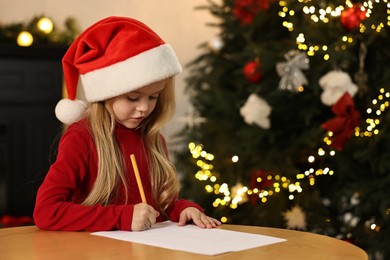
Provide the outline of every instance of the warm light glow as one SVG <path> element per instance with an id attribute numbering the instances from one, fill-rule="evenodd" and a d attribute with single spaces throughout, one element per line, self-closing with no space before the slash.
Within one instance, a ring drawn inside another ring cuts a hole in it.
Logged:
<path id="1" fill-rule="evenodd" d="M 26 47 L 31 46 L 33 42 L 33 38 L 32 34 L 26 31 L 21 31 L 23 32 L 20 32 L 17 38 L 17 43 L 19 46 Z"/>
<path id="2" fill-rule="evenodd" d="M 309 185 L 314 186 L 318 177 L 325 175 L 333 176 L 336 173 L 328 167 L 315 169 L 314 166 L 302 173 L 295 174 L 296 180 L 300 180 L 295 182 L 285 177 L 278 174 L 273 175 L 271 174 L 261 177 L 257 177 L 256 182 L 260 184 L 264 181 L 271 181 L 272 185 L 266 189 L 253 188 L 253 190 L 249 189 L 240 183 L 238 183 L 231 187 L 226 183 L 218 184 L 218 178 L 212 171 L 214 167 L 211 162 L 215 157 L 204 150 L 202 145 L 190 142 L 188 147 L 199 169 L 195 175 L 196 179 L 209 182 L 205 187 L 206 192 L 220 197 L 215 199 L 212 203 L 213 207 L 227 206 L 232 209 L 236 209 L 241 204 L 248 200 L 247 195 L 258 196 L 260 203 L 267 203 L 268 197 L 278 193 L 283 189 L 289 191 L 288 200 L 294 200 L 295 196 L 294 194 L 304 192 L 300 182 L 307 178 Z M 382 115 L 385 110 L 389 108 L 390 104 L 389 100 L 390 96 L 390 92 L 386 91 L 382 87 L 377 97 L 372 100 L 372 107 L 366 109 L 367 114 L 372 114 L 372 111 L 376 111 L 376 115 Z M 382 120 L 379 118 L 368 118 L 364 121 L 368 124 L 366 128 L 363 132 L 360 127 L 356 127 L 355 132 L 355 137 L 370 137 L 379 133 L 378 126 Z M 329 150 L 333 133 L 329 130 L 323 139 L 324 143 L 328 146 L 319 148 L 317 152 L 318 156 L 324 156 L 328 153 L 331 157 L 336 155 L 335 150 Z M 314 163 L 317 159 L 315 155 L 311 155 L 307 159 L 309 163 Z M 381 228 L 372 223 L 371 229 L 377 231 Z M 230 159 L 235 163 L 240 158 L 236 155 Z"/>
<path id="3" fill-rule="evenodd" d="M 318 4 L 318 1 L 299 0 L 303 14 L 314 23 L 319 23 L 328 24 L 331 20 L 340 19 L 341 14 L 345 8 L 353 7 L 354 5 L 350 0 L 346 0 L 345 4 L 341 3 L 337 6 L 326 6 L 326 4 Z M 279 1 L 279 5 L 282 7 L 278 14 L 283 20 L 282 25 L 288 29 L 292 33 L 295 29 L 294 20 L 295 22 L 294 15 L 299 10 L 292 10 L 289 6 L 289 2 L 285 1 Z M 353 37 L 344 35 L 344 39 L 340 38 L 335 41 L 335 45 L 334 47 L 336 51 L 343 51 L 350 47 L 355 40 Z M 316 43 L 311 46 L 310 40 L 315 41 L 318 39 L 308 39 L 308 43 L 302 44 L 307 40 L 303 41 L 298 39 L 296 41 L 298 49 L 307 51 L 307 55 L 312 56 L 316 55 L 319 50 L 311 50 L 310 48 L 317 45 L 321 46 L 321 43 Z M 365 11 L 366 18 L 369 18 L 373 12 L 374 9 L 380 11 L 380 7 L 375 5 L 382 3 L 378 0 L 375 1 L 369 0 L 362 3 L 361 11 Z M 388 12 L 387 20 L 381 21 L 376 21 L 377 23 L 371 25 L 371 30 L 376 33 L 382 33 L 385 26 L 390 26 L 390 3 L 387 3 Z M 320 50 L 325 61 L 331 60 L 327 48 L 324 49 L 325 44 Z M 358 27 L 360 33 L 366 33 L 367 28 L 365 23 L 360 23 L 359 28 Z M 304 32 L 298 32 L 299 38 L 305 38 Z M 294 4 L 293 8 L 299 8 L 299 6 Z M 343 42 L 348 44 L 339 44 Z M 387 0 L 384 0 L 386 4 Z"/>
<path id="4" fill-rule="evenodd" d="M 53 31 L 53 27 L 54 27 L 53 23 L 49 18 L 45 17 L 44 17 L 40 19 L 37 24 L 39 30 L 47 34 L 51 33 Z"/>
<path id="5" fill-rule="evenodd" d="M 313 156 L 309 156 L 308 158 L 308 162 L 311 163 L 313 163 L 315 161 L 315 157 Z"/>
<path id="6" fill-rule="evenodd" d="M 358 127 L 355 130 L 355 136 L 358 137 L 371 137 L 380 133 L 379 132 L 378 126 L 381 122 L 380 116 L 388 109 L 389 105 L 390 92 L 384 90 L 386 89 L 382 88 L 381 88 L 377 97 L 372 99 L 371 103 L 373 107 L 370 107 L 366 108 L 366 111 L 367 115 L 374 117 L 376 116 L 376 118 L 367 117 L 365 121 L 367 125 L 365 129 L 365 130 Z"/>

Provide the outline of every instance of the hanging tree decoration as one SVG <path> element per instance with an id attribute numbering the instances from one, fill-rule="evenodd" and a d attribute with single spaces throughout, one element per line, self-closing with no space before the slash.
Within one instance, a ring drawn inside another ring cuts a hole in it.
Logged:
<path id="1" fill-rule="evenodd" d="M 249 62 L 244 66 L 243 71 L 244 76 L 248 81 L 252 83 L 256 83 L 260 82 L 263 76 L 262 71 L 262 66 L 259 60 L 257 59 L 254 60 Z"/>
<path id="2" fill-rule="evenodd" d="M 363 43 L 360 44 L 359 55 L 359 68 L 358 72 L 354 75 L 354 78 L 357 83 L 359 90 L 359 96 L 364 96 L 364 94 L 366 94 L 368 90 L 367 83 L 368 78 L 367 74 L 364 69 L 365 57 L 366 59 L 367 52 L 367 48 L 365 44 Z"/>
<path id="3" fill-rule="evenodd" d="M 366 11 L 364 7 L 360 4 L 354 4 L 350 7 L 345 9 L 341 12 L 340 18 L 340 22 L 344 28 L 350 31 L 355 29 L 358 28 L 362 21 L 363 21 L 367 18 L 366 15 Z"/>
<path id="4" fill-rule="evenodd" d="M 342 150 L 344 143 L 350 138 L 354 135 L 355 128 L 359 125 L 360 119 L 360 113 L 355 110 L 354 102 L 351 96 L 346 92 L 332 108 L 332 111 L 335 113 L 336 117 L 322 124 L 322 127 L 332 133 L 331 136 L 332 136 L 330 146 L 335 148 L 339 150 Z"/>
<path id="5" fill-rule="evenodd" d="M 308 82 L 302 70 L 306 70 L 309 69 L 309 60 L 307 56 L 304 52 L 300 52 L 296 50 L 292 50 L 285 54 L 284 56 L 287 62 L 280 62 L 276 64 L 276 70 L 281 79 L 279 84 L 279 88 L 283 90 L 287 90 L 291 91 L 302 92 L 304 88 L 303 86 L 309 83 Z"/>
<path id="6" fill-rule="evenodd" d="M 319 80 L 319 84 L 323 90 L 321 97 L 321 102 L 328 106 L 332 106 L 343 96 L 345 92 L 348 92 L 351 97 L 354 97 L 358 90 L 358 87 L 353 83 L 349 74 L 340 70 L 335 70 L 329 72 L 323 76 Z"/>
<path id="7" fill-rule="evenodd" d="M 269 0 L 235 0 L 234 3 L 233 11 L 233 15 L 240 21 L 241 25 L 244 25 L 252 23 L 254 19 L 261 10 L 265 11 L 269 9 L 269 4 L 270 6 Z"/>
<path id="8" fill-rule="evenodd" d="M 271 113 L 272 108 L 269 105 L 264 99 L 255 94 L 251 94 L 248 98 L 245 104 L 240 109 L 240 114 L 244 117 L 244 121 L 249 125 L 256 124 L 260 127 L 264 129 L 269 129 L 271 125 L 269 117 Z"/>
<path id="9" fill-rule="evenodd" d="M 291 209 L 287 211 L 282 213 L 286 222 L 286 224 L 287 228 L 291 229 L 306 230 L 307 226 L 306 219 L 306 215 L 305 213 L 300 206 L 294 205 Z"/>

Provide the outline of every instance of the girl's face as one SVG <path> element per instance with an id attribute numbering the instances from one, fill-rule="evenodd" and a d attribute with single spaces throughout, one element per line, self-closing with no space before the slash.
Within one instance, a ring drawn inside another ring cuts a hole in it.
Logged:
<path id="1" fill-rule="evenodd" d="M 164 88 L 165 84 L 165 81 L 158 81 L 131 92 L 112 98 L 109 103 L 111 104 L 114 115 L 117 122 L 130 129 L 138 127 L 143 120 L 152 113 L 156 105 L 159 95 Z"/>

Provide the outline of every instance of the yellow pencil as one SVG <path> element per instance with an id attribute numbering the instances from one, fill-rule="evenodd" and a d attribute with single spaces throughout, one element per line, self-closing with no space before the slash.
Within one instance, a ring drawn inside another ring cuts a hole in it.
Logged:
<path id="1" fill-rule="evenodd" d="M 139 172 L 135 156 L 133 155 L 135 154 L 131 154 L 130 157 L 134 171 L 138 187 L 140 192 L 141 198 L 143 203 L 147 203 L 142 183 Z"/>

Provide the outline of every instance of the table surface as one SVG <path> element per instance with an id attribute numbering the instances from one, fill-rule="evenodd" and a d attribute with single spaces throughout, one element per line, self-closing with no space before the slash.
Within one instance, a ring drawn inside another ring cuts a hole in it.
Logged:
<path id="1" fill-rule="evenodd" d="M 283 229 L 263 227 L 224 224 L 220 228 L 230 230 L 283 238 L 288 241 L 236 252 L 212 256 L 201 255 L 155 247 L 103 237 L 90 235 L 89 232 L 43 231 L 34 226 L 30 226 L 0 229 L 0 258 L 9 260 L 18 259 L 39 259 L 43 260 L 50 259 L 84 260 L 91 259 L 95 260 L 102 259 L 157 259 L 161 260 L 166 259 L 172 260 L 177 259 L 184 260 L 201 259 L 231 260 L 252 259 L 332 259 L 355 260 L 368 258 L 367 254 L 360 248 L 347 242 L 326 236 L 305 232 Z"/>

